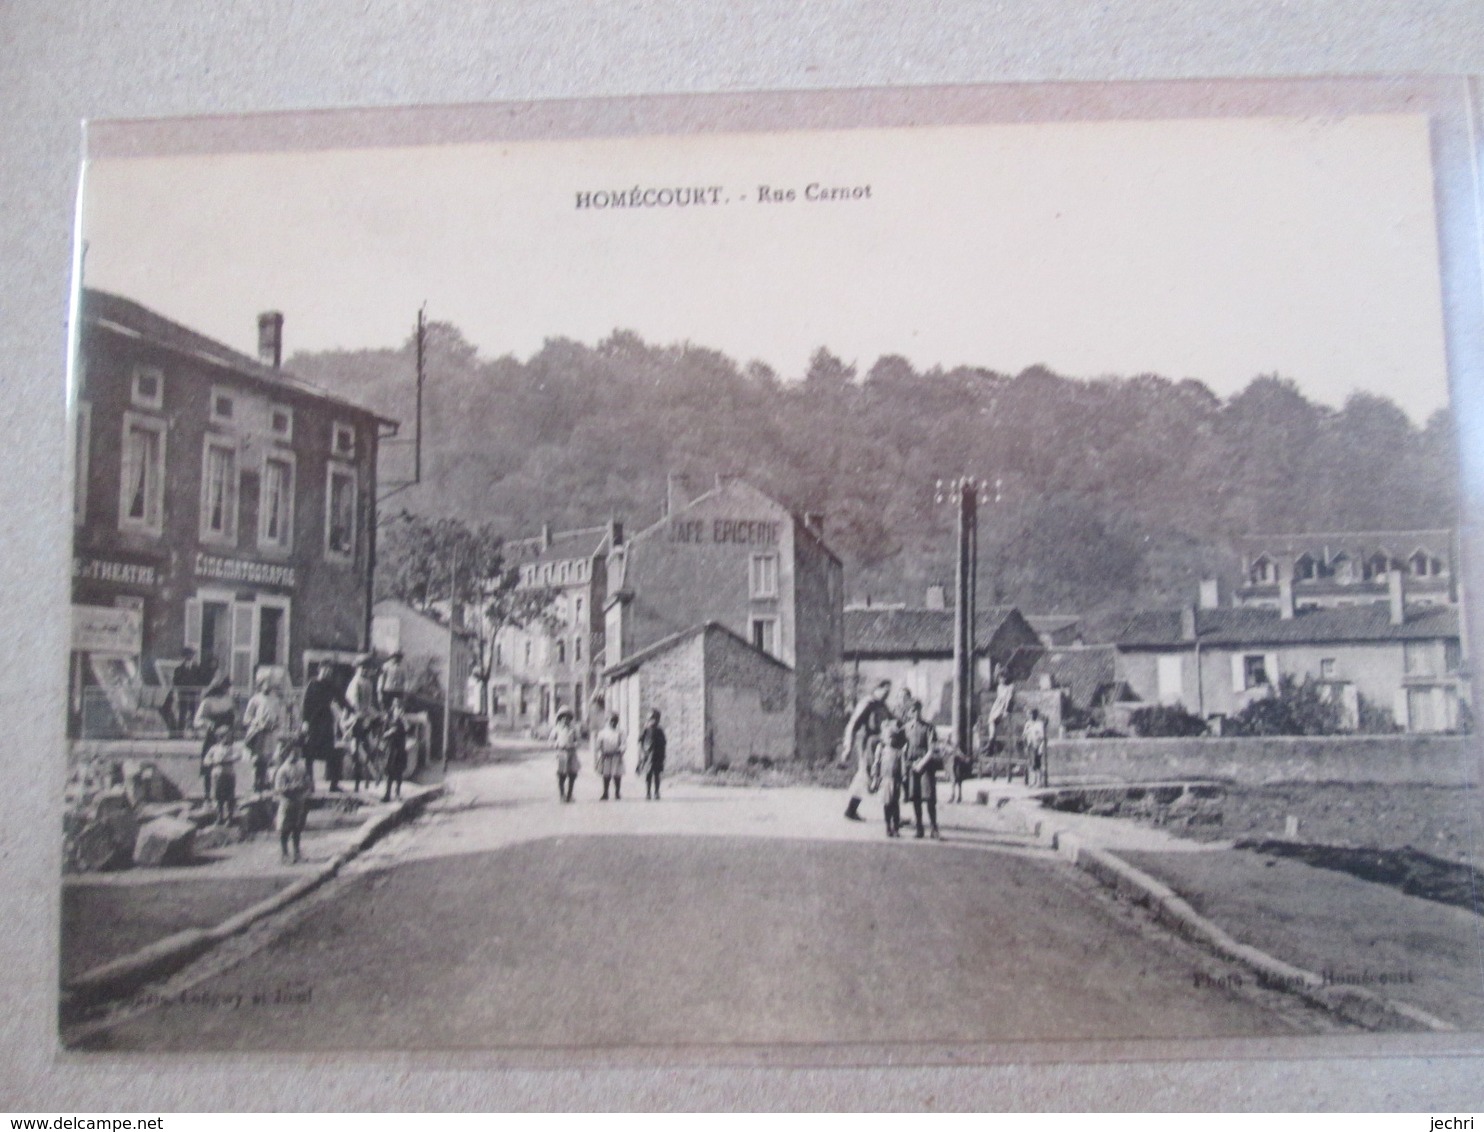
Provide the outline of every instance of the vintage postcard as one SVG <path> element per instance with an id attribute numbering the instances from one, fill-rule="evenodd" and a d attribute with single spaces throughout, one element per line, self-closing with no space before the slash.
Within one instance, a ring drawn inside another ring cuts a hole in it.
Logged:
<path id="1" fill-rule="evenodd" d="M 59 1005 L 60 1043 L 73 1052 L 485 1051 L 508 1057 L 1018 1058 L 1289 1050 L 1465 1049 L 1484 1031 L 1479 776 L 1470 621 L 1479 505 L 1464 437 L 1483 412 L 1475 142 L 1461 79 L 825 91 L 90 125 L 79 199 L 70 404 L 75 435 L 69 680 Z"/>

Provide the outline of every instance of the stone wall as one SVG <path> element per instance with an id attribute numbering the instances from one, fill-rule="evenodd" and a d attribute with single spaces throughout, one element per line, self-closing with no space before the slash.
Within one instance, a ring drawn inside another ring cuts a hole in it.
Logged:
<path id="1" fill-rule="evenodd" d="M 1352 736 L 1280 738 L 1120 739 L 1051 740 L 1049 757 L 1052 784 L 1095 781 L 1151 781 L 1197 777 L 1225 779 L 1248 785 L 1288 781 L 1405 784 L 1464 786 L 1481 782 L 1481 748 L 1476 736 L 1401 734 L 1390 736 Z"/>

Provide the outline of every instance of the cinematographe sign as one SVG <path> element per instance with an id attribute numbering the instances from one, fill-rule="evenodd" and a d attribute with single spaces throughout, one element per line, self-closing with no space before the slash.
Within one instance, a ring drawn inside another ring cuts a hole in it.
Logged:
<path id="1" fill-rule="evenodd" d="M 216 556 L 201 552 L 196 555 L 195 572 L 197 577 L 291 588 L 296 584 L 296 572 L 293 566 Z"/>

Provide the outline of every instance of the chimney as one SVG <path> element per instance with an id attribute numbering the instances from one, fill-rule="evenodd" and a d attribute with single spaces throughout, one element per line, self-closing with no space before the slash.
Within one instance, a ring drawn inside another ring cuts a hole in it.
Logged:
<path id="1" fill-rule="evenodd" d="M 1180 632 L 1182 641 L 1195 641 L 1197 632 L 1197 612 L 1194 606 L 1185 606 L 1180 610 L 1181 616 Z"/>
<path id="2" fill-rule="evenodd" d="M 275 369 L 280 368 L 282 357 L 282 343 L 284 316 L 281 312 L 271 311 L 258 315 L 258 354 L 260 362 L 265 366 Z"/>
<path id="3" fill-rule="evenodd" d="M 550 523 L 543 523 L 541 528 L 540 543 L 542 552 L 549 550 L 552 542 L 552 535 Z"/>
<path id="4" fill-rule="evenodd" d="M 672 516 L 685 507 L 689 501 L 689 487 L 686 476 L 681 473 L 671 472 L 667 477 L 667 485 L 665 505 L 665 517 Z"/>
<path id="5" fill-rule="evenodd" d="M 619 548 L 623 544 L 624 532 L 622 522 L 615 518 L 610 518 L 608 525 L 608 539 L 610 550 Z"/>
<path id="6" fill-rule="evenodd" d="M 927 586 L 925 598 L 925 607 L 930 610 L 944 610 L 946 606 L 946 594 L 945 587 L 940 583 Z"/>
<path id="7" fill-rule="evenodd" d="M 1395 625 L 1402 625 L 1406 621 L 1404 572 L 1394 562 L 1388 572 L 1388 592 L 1390 611 L 1390 624 Z"/>
<path id="8" fill-rule="evenodd" d="M 1291 577 L 1285 575 L 1279 579 L 1279 614 L 1281 620 L 1292 620 L 1295 615 L 1295 605 L 1293 589 L 1293 581 Z"/>
<path id="9" fill-rule="evenodd" d="M 1215 578 L 1202 579 L 1199 585 L 1199 608 L 1204 609 L 1216 609 L 1220 607 L 1220 591 L 1219 580 Z"/>

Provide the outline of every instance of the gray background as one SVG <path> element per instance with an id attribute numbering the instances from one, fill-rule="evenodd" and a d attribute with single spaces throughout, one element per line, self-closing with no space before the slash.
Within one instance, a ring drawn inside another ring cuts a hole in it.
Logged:
<path id="1" fill-rule="evenodd" d="M 495 1068 L 470 1058 L 74 1059 L 56 1055 L 54 1031 L 60 763 L 70 512 L 63 490 L 65 314 L 81 119 L 561 97 L 971 82 L 1479 72 L 1484 69 L 1484 4 L 1473 2 L 1190 0 L 893 3 L 685 2 L 365 3 L 361 0 L 200 4 L 199 0 L 0 0 L 0 356 L 7 394 L 0 403 L 10 503 L 0 515 L 0 612 L 6 637 L 0 651 L 0 969 L 6 972 L 0 1021 L 0 1109 L 52 1112 L 204 1109 L 585 1107 L 1294 1108 L 1465 1110 L 1480 1103 L 1484 1055 L 1382 1056 L 1366 1041 L 1306 1061 L 1255 1043 L 1222 1060 L 1143 1061 L 1124 1050 L 1123 1059 L 1023 1066 L 775 1069 L 588 1065 L 577 1070 Z"/>

